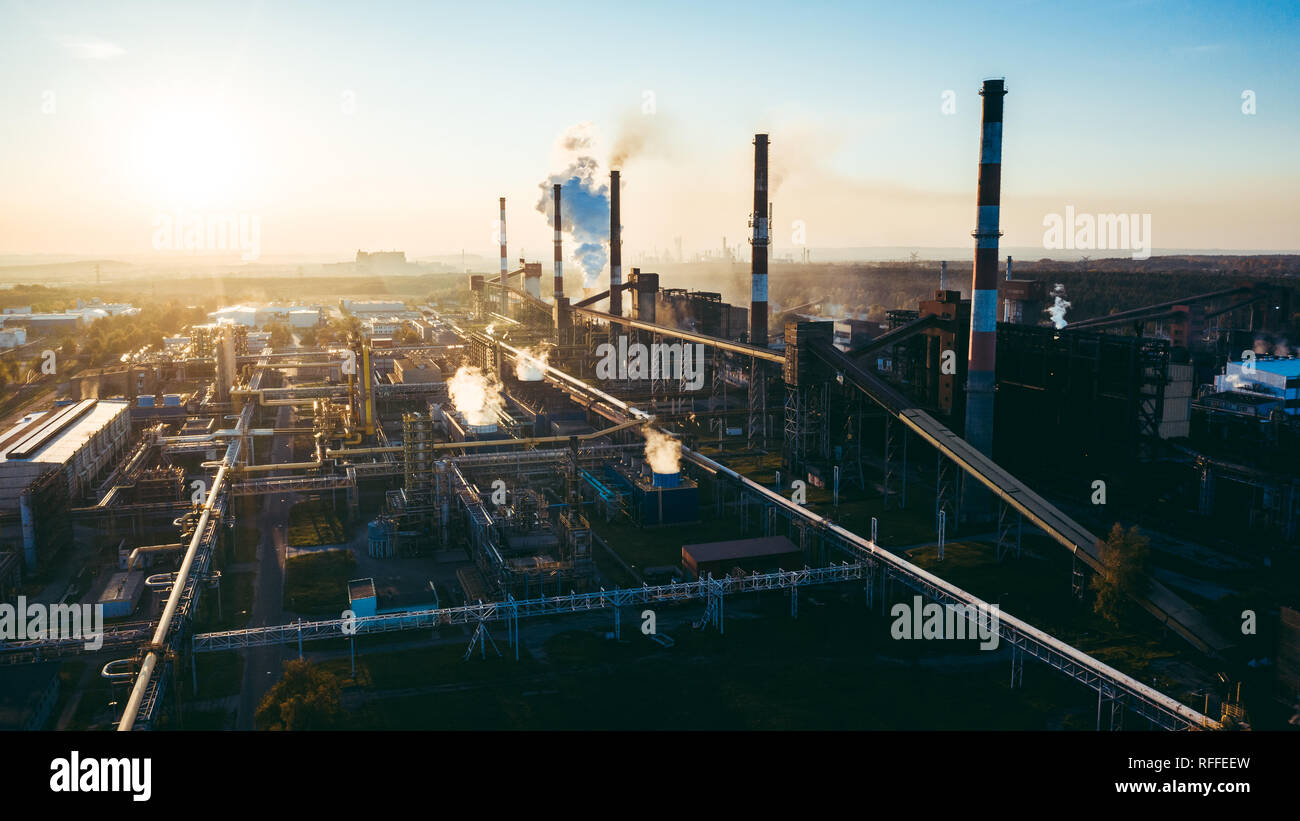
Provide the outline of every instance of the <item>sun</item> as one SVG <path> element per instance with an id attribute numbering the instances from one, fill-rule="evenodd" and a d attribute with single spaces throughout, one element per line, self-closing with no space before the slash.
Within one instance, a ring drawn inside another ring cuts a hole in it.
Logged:
<path id="1" fill-rule="evenodd" d="M 217 208 L 228 207 L 240 199 L 251 176 L 244 129 L 232 115 L 214 106 L 168 105 L 137 119 L 130 139 L 131 173 L 140 193 L 164 210 Z"/>

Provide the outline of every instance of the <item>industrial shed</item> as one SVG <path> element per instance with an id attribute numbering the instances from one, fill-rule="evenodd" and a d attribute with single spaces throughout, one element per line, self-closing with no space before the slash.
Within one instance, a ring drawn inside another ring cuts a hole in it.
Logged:
<path id="1" fill-rule="evenodd" d="M 682 566 L 689 578 L 702 578 L 710 574 L 719 579 L 735 568 L 748 572 L 764 572 L 779 569 L 791 569 L 802 568 L 805 564 L 802 552 L 792 541 L 782 535 L 757 538 L 688 545 L 682 547 Z"/>

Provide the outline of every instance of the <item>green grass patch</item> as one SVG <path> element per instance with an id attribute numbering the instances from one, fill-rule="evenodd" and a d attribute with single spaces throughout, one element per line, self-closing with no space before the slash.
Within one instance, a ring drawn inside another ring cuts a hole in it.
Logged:
<path id="1" fill-rule="evenodd" d="M 356 561 L 349 550 L 331 550 L 288 559 L 285 568 L 284 600 L 286 609 L 305 615 L 338 616 L 347 606 L 347 582 L 355 577 Z"/>
<path id="2" fill-rule="evenodd" d="M 200 614 L 205 631 L 215 631 L 239 629 L 246 627 L 250 619 L 253 605 L 255 574 L 251 572 L 223 572 L 221 581 L 220 608 L 216 591 L 206 591 L 200 601 Z"/>
<path id="3" fill-rule="evenodd" d="M 347 540 L 343 525 L 332 509 L 318 499 L 297 504 L 290 510 L 288 530 L 288 544 L 292 547 L 305 547 L 340 544 Z"/>

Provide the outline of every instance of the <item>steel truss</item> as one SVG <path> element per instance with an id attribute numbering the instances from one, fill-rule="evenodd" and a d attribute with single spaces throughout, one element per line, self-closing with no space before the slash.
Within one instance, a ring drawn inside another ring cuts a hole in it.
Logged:
<path id="1" fill-rule="evenodd" d="M 1000 500 L 997 531 L 997 541 L 995 551 L 995 560 L 999 561 L 1013 550 L 1016 558 L 1020 558 L 1023 527 L 1023 515 Z M 1014 538 L 1012 534 L 1013 525 L 1015 530 Z"/>
<path id="2" fill-rule="evenodd" d="M 861 579 L 869 564 L 864 562 L 844 562 L 821 568 L 727 577 L 636 588 L 624 588 L 529 599 L 500 601 L 369 617 L 293 623 L 259 628 L 198 634 L 191 640 L 192 653 L 216 652 L 254 647 L 343 638 L 351 636 L 435 628 L 444 625 L 466 625 L 586 612 L 637 605 L 662 605 L 701 600 L 717 599 L 717 627 L 721 629 L 721 597 L 732 594 L 836 583 Z"/>
<path id="3" fill-rule="evenodd" d="M 894 488 L 896 484 L 901 486 L 899 494 L 899 509 L 905 508 L 907 484 L 907 441 L 908 437 L 906 428 L 900 425 L 896 425 L 893 417 L 886 416 L 884 420 L 884 466 L 883 489 L 883 510 L 889 510 L 891 496 L 895 494 Z"/>
<path id="4" fill-rule="evenodd" d="M 958 505 L 958 492 L 960 484 L 960 478 L 958 468 L 952 460 L 946 458 L 941 452 L 937 452 L 936 471 L 936 499 L 935 514 L 937 531 L 940 512 L 944 513 L 946 522 L 950 524 L 957 524 L 956 514 Z"/>
<path id="5" fill-rule="evenodd" d="M 757 357 L 751 359 L 750 375 L 747 393 L 748 407 L 747 446 L 750 451 L 766 451 L 768 447 L 766 424 L 766 402 L 767 386 L 765 369 Z"/>
<path id="6" fill-rule="evenodd" d="M 1037 660 L 1098 692 L 1100 725 L 1100 706 L 1104 700 L 1112 703 L 1112 728 L 1121 720 L 1120 713 L 1125 709 L 1150 721 L 1153 725 L 1169 730 L 1199 729 L 1192 715 L 1198 715 L 1189 709 L 1183 714 L 1127 684 L 1128 677 L 1099 663 L 1086 664 L 1059 649 L 1051 637 L 1002 614 L 995 622 L 999 641 L 1010 645 L 1012 652 L 1012 668 L 1013 686 L 1019 686 L 1023 673 L 1023 660 L 1026 656 Z M 896 566 L 884 566 L 886 576 L 899 580 L 917 592 L 940 604 L 963 606 L 970 603 L 923 577 Z"/>

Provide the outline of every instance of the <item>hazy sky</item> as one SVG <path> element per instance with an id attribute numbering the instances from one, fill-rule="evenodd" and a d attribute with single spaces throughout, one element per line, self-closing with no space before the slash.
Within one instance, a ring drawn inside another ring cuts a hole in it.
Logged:
<path id="1" fill-rule="evenodd" d="M 262 256 L 301 253 L 349 256 L 357 249 L 405 249 L 411 258 L 461 250 L 493 256 L 498 196 L 508 197 L 510 256 L 550 259 L 549 228 L 534 208 L 542 179 L 564 168 L 558 141 L 575 124 L 590 122 L 602 175 L 619 134 L 646 134 L 644 150 L 624 165 L 625 255 L 682 239 L 688 252 L 744 239 L 751 202 L 753 133 L 771 132 L 776 246 L 789 250 L 792 221 L 803 220 L 809 246 L 970 246 L 975 214 L 981 79 L 1007 77 L 1002 224 L 1006 246 L 1041 246 L 1048 213 L 1150 213 L 1156 253 L 1162 248 L 1300 249 L 1300 30 L 1296 3 L 951 3 L 657 3 L 643 10 L 624 3 L 228 2 L 0 3 L 0 253 L 150 255 L 159 214 L 250 216 L 258 220 Z M 1253 91 L 1255 114 L 1242 113 L 1246 90 Z M 950 89 L 956 113 L 941 108 Z"/>

